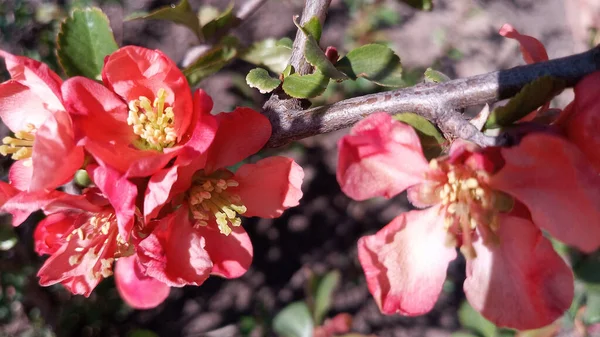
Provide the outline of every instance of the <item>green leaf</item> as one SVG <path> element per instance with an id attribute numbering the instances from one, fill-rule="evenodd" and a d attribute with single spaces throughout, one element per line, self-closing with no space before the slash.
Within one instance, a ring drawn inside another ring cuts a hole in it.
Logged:
<path id="1" fill-rule="evenodd" d="M 414 8 L 421 10 L 427 11 L 431 11 L 433 8 L 433 0 L 400 0 L 403 2 Z"/>
<path id="2" fill-rule="evenodd" d="M 398 87 L 403 85 L 402 76 L 402 68 L 400 59 L 389 47 L 379 44 L 367 44 L 351 51 L 344 57 L 337 62 L 336 67 L 350 78 L 354 79 L 362 77 L 383 86 Z"/>
<path id="3" fill-rule="evenodd" d="M 192 9 L 188 1 L 186 0 L 182 0 L 176 5 L 165 6 L 149 13 L 144 12 L 140 13 L 134 13 L 125 18 L 126 21 L 141 19 L 146 19 L 167 20 L 187 27 L 197 36 L 200 41 L 203 41 L 203 35 L 198 16 L 196 14 Z"/>
<path id="4" fill-rule="evenodd" d="M 202 33 L 205 38 L 210 38 L 214 36 L 220 32 L 224 30 L 234 26 L 239 23 L 239 19 L 234 15 L 233 10 L 233 3 L 229 3 L 231 4 L 218 16 L 214 19 L 206 23 L 202 28 Z"/>
<path id="5" fill-rule="evenodd" d="M 312 337 L 314 324 L 310 314 L 308 306 L 303 302 L 294 302 L 286 307 L 273 318 L 273 330 L 279 335 L 283 337 Z"/>
<path id="6" fill-rule="evenodd" d="M 191 87 L 197 84 L 205 78 L 215 73 L 236 57 L 237 53 L 237 47 L 238 41 L 234 38 L 226 38 L 221 41 L 221 44 L 217 45 L 205 53 L 190 65 L 182 70 Z"/>
<path id="7" fill-rule="evenodd" d="M 459 309 L 458 313 L 458 317 L 462 327 L 466 328 L 478 334 L 483 337 L 492 337 L 495 335 L 497 327 L 494 324 L 487 320 L 471 307 L 467 301 L 464 301 Z"/>
<path id="8" fill-rule="evenodd" d="M 268 68 L 275 73 L 282 73 L 287 65 L 291 55 L 291 49 L 285 46 L 280 44 L 280 42 L 272 38 L 269 38 L 252 44 L 240 57 L 243 60 L 258 66 L 263 66 Z"/>
<path id="9" fill-rule="evenodd" d="M 305 31 L 305 34 L 312 36 L 316 41 L 317 42 L 319 42 L 322 34 L 322 28 L 320 23 L 317 17 L 315 16 L 308 20 L 302 27 Z"/>
<path id="10" fill-rule="evenodd" d="M 14 233 L 14 229 L 11 224 L 5 223 L 0 223 L 0 251 L 5 251 L 9 250 L 15 246 L 18 241 L 18 239 L 15 232 Z"/>
<path id="11" fill-rule="evenodd" d="M 118 46 L 115 40 L 107 17 L 99 8 L 89 8 L 87 9 L 77 9 L 61 24 L 57 40 L 57 53 L 60 65 L 69 77 L 81 75 L 93 79 L 101 79 L 101 73 L 104 63 L 104 58 L 118 49 Z"/>
<path id="12" fill-rule="evenodd" d="M 411 126 L 416 130 L 421 142 L 424 154 L 429 160 L 440 155 L 443 149 L 443 145 L 447 142 L 444 137 L 432 123 L 423 117 L 409 112 L 394 115 L 394 119 L 398 121 L 403 122 Z"/>
<path id="13" fill-rule="evenodd" d="M 246 77 L 246 81 L 249 86 L 253 88 L 257 88 L 262 94 L 265 94 L 272 91 L 282 83 L 279 79 L 271 77 L 268 72 L 264 69 L 260 68 L 255 68 L 248 73 Z"/>
<path id="14" fill-rule="evenodd" d="M 566 87 L 566 83 L 562 80 L 547 76 L 543 76 L 524 86 L 520 92 L 516 95 L 504 106 L 495 108 L 491 113 L 485 125 L 486 129 L 498 128 L 508 126 L 526 116 L 549 101 Z"/>
<path id="15" fill-rule="evenodd" d="M 308 21 L 305 26 L 300 26 L 297 21 L 297 17 L 294 18 L 294 22 L 298 28 L 304 33 L 307 39 L 304 50 L 304 55 L 307 61 L 313 66 L 318 69 L 321 73 L 327 77 L 339 80 L 347 79 L 347 77 L 335 67 L 327 57 L 324 52 L 320 47 L 318 41 L 318 37 L 320 37 L 321 30 L 319 22 L 315 17 Z M 306 28 L 310 26 L 310 29 Z"/>
<path id="16" fill-rule="evenodd" d="M 455 332 L 451 334 L 451 337 L 480 337 L 477 335 L 472 333 L 464 332 L 458 331 L 460 332 Z"/>
<path id="17" fill-rule="evenodd" d="M 338 286 L 341 277 L 340 272 L 336 270 L 328 273 L 320 279 L 314 297 L 314 302 L 313 315 L 314 321 L 318 326 L 322 323 L 325 316 L 330 309 L 333 297 L 333 293 Z"/>
<path id="18" fill-rule="evenodd" d="M 293 42 L 290 38 L 286 37 L 279 39 L 276 44 L 278 46 L 285 47 L 291 50 L 293 47 Z"/>
<path id="19" fill-rule="evenodd" d="M 589 325 L 594 324 L 600 323 L 600 284 L 595 286 L 590 286 L 586 287 L 587 289 L 586 307 L 584 317 L 584 322 Z M 600 271 L 597 270 L 597 273 L 600 273 Z"/>
<path id="20" fill-rule="evenodd" d="M 315 73 L 301 76 L 298 73 L 294 73 L 284 78 L 283 89 L 287 94 L 295 98 L 312 98 L 320 95 L 325 91 L 330 79 L 317 70 Z"/>
<path id="21" fill-rule="evenodd" d="M 430 83 L 440 83 L 445 82 L 450 80 L 450 78 L 446 75 L 441 72 L 438 71 L 431 68 L 427 68 L 424 74 L 424 76 L 425 82 Z"/>

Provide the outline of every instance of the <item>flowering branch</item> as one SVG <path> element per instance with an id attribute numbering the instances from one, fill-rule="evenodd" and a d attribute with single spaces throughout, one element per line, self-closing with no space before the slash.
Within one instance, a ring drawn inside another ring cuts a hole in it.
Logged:
<path id="1" fill-rule="evenodd" d="M 433 122 L 445 133 L 460 138 L 472 141 L 480 145 L 491 145 L 501 143 L 503 138 L 485 136 L 456 110 L 472 106 L 499 101 L 513 96 L 527 84 L 540 77 L 548 75 L 565 81 L 568 86 L 572 86 L 583 77 L 600 69 L 600 45 L 586 52 L 558 59 L 513 68 L 437 84 L 424 83 L 411 87 L 352 98 L 329 105 L 303 110 L 293 110 L 285 109 L 283 104 L 278 104 L 271 99 L 264 107 L 264 112 L 273 124 L 273 132 L 267 146 L 274 147 L 283 145 L 292 141 L 349 127 L 363 118 L 377 111 L 385 111 L 390 114 L 405 112 L 413 112 Z"/>

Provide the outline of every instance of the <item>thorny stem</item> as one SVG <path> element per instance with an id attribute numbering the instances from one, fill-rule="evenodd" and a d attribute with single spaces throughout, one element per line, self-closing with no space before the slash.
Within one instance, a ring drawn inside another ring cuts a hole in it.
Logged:
<path id="1" fill-rule="evenodd" d="M 349 127 L 363 118 L 375 112 L 384 111 L 391 114 L 403 112 L 413 112 L 433 122 L 445 133 L 461 139 L 469 140 L 483 146 L 501 144 L 503 139 L 483 135 L 476 127 L 471 124 L 456 110 L 482 104 L 495 102 L 513 96 L 527 84 L 536 79 L 546 75 L 565 80 L 568 86 L 572 86 L 583 77 L 600 69 L 600 45 L 586 52 L 545 62 L 537 63 L 446 82 L 438 84 L 422 84 L 412 87 L 362 96 L 345 100 L 329 105 L 303 110 L 294 110 L 286 109 L 283 103 L 278 105 L 275 94 L 265 105 L 264 112 L 272 123 L 273 131 L 267 147 L 276 147 L 286 144 L 292 141 Z"/>

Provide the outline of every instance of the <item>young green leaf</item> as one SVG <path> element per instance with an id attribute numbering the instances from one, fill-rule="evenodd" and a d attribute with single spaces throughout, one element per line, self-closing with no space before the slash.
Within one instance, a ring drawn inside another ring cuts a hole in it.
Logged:
<path id="1" fill-rule="evenodd" d="M 284 46 L 280 45 L 278 41 L 272 38 L 269 38 L 264 40 L 253 43 L 250 47 L 241 54 L 240 58 L 248 62 L 256 65 L 265 67 L 277 74 L 282 73 L 287 65 L 291 55 L 291 49 Z"/>
<path id="2" fill-rule="evenodd" d="M 279 336 L 286 337 L 312 337 L 314 324 L 307 305 L 303 302 L 294 302 L 286 307 L 275 316 L 273 320 L 273 329 Z"/>
<path id="3" fill-rule="evenodd" d="M 427 68 L 424 74 L 424 76 L 425 82 L 430 83 L 440 83 L 445 82 L 450 80 L 450 78 L 446 75 L 439 71 L 435 70 L 431 68 Z"/>
<path id="4" fill-rule="evenodd" d="M 446 140 L 434 125 L 425 118 L 410 112 L 404 112 L 406 113 L 395 114 L 393 118 L 398 121 L 405 123 L 411 126 L 416 130 L 421 142 L 422 147 L 425 157 L 429 159 L 432 159 L 440 155 L 443 150 L 443 146 L 446 144 Z"/>
<path id="5" fill-rule="evenodd" d="M 246 81 L 249 86 L 253 88 L 257 88 L 262 94 L 265 94 L 272 91 L 282 83 L 279 79 L 271 77 L 268 72 L 264 69 L 260 68 L 255 68 L 248 73 L 246 77 Z"/>
<path id="6" fill-rule="evenodd" d="M 520 92 L 516 95 L 504 106 L 495 108 L 491 113 L 485 125 L 486 129 L 498 128 L 508 126 L 526 116 L 549 101 L 566 87 L 565 81 L 547 76 L 543 76 L 533 81 L 522 88 Z"/>
<path id="7" fill-rule="evenodd" d="M 284 78 L 283 89 L 287 94 L 295 98 L 312 98 L 320 95 L 325 91 L 330 79 L 317 70 L 315 73 L 301 76 L 297 73 L 294 73 Z"/>
<path id="8" fill-rule="evenodd" d="M 68 76 L 76 76 L 80 75 L 93 79 L 100 79 L 105 57 L 118 49 L 118 46 L 115 40 L 107 16 L 98 8 L 90 8 L 86 9 L 75 9 L 67 19 L 61 24 L 57 40 L 57 52 L 59 63 Z"/>
<path id="9" fill-rule="evenodd" d="M 362 77 L 383 86 L 398 87 L 403 85 L 402 76 L 402 68 L 400 59 L 389 47 L 379 44 L 367 44 L 351 51 L 337 62 L 336 67 L 352 79 Z"/>
<path id="10" fill-rule="evenodd" d="M 165 6 L 149 13 L 134 13 L 125 18 L 126 21 L 140 19 L 151 19 L 172 21 L 173 22 L 187 27 L 197 36 L 200 41 L 203 41 L 204 39 L 198 16 L 192 9 L 188 1 L 186 0 L 182 0 L 176 5 Z"/>
<path id="11" fill-rule="evenodd" d="M 325 76 L 333 79 L 340 80 L 346 79 L 347 77 L 335 67 L 327 57 L 324 52 L 320 47 L 318 41 L 318 37 L 320 37 L 321 29 L 319 22 L 316 17 L 313 18 L 307 22 L 304 26 L 300 26 L 297 21 L 297 17 L 294 17 L 294 22 L 298 28 L 305 34 L 307 40 L 304 49 L 304 55 L 307 61 L 321 72 Z"/>
<path id="12" fill-rule="evenodd" d="M 319 280 L 318 285 L 315 292 L 314 299 L 313 317 L 316 324 L 321 324 L 331 306 L 334 291 L 338 287 L 340 280 L 341 276 L 339 271 L 335 270 L 326 274 Z"/>
<path id="13" fill-rule="evenodd" d="M 233 14 L 233 3 L 231 3 L 224 11 L 215 18 L 205 24 L 202 28 L 202 33 L 205 38 L 210 38 L 214 36 L 219 32 L 223 30 L 238 24 L 240 20 Z"/>
<path id="14" fill-rule="evenodd" d="M 238 52 L 237 47 L 239 42 L 234 38 L 226 38 L 221 41 L 221 44 L 217 45 L 208 51 L 204 53 L 194 62 L 183 70 L 183 72 L 191 87 L 197 84 L 205 78 L 215 73 L 235 58 Z"/>
<path id="15" fill-rule="evenodd" d="M 467 301 L 464 301 L 460 307 L 458 311 L 458 317 L 462 327 L 466 328 L 474 332 L 483 337 L 494 337 L 496 333 L 497 329 L 495 325 L 486 319 L 479 313 L 473 309 Z"/>

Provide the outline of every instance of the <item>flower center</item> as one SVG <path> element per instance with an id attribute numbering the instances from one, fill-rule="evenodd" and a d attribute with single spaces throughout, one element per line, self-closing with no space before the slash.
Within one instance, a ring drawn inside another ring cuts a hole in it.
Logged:
<path id="1" fill-rule="evenodd" d="M 192 215 L 196 220 L 196 226 L 207 226 L 210 220 L 215 219 L 221 233 L 228 236 L 232 231 L 230 225 L 236 227 L 241 225 L 240 215 L 245 213 L 247 209 L 242 203 L 240 197 L 227 188 L 240 186 L 236 180 L 230 179 L 232 175 L 229 171 L 217 171 L 209 177 L 203 176 L 195 178 L 194 183 L 189 192 L 188 200 Z"/>
<path id="2" fill-rule="evenodd" d="M 168 95 L 165 90 L 161 88 L 158 91 L 153 103 L 146 96 L 141 96 L 136 100 L 129 101 L 129 114 L 127 120 L 128 125 L 133 126 L 134 133 L 140 137 L 134 145 L 141 149 L 151 149 L 161 151 L 165 148 L 173 146 L 178 138 L 174 128 L 174 113 L 172 107 L 165 107 L 165 100 Z"/>
<path id="3" fill-rule="evenodd" d="M 485 243 L 498 240 L 495 233 L 498 229 L 498 212 L 507 209 L 506 205 L 507 200 L 502 193 L 494 190 L 487 184 L 489 173 L 483 170 L 475 170 L 465 165 L 456 165 L 435 159 L 430 162 L 430 167 L 436 172 L 430 179 L 435 182 L 433 188 L 429 189 L 428 193 L 435 193 L 430 197 L 439 201 L 445 210 L 445 228 L 448 232 L 449 244 L 456 245 L 460 239 L 461 244 L 460 248 L 462 253 L 468 258 L 475 258 L 476 254 L 472 244 L 472 235 L 477 228 Z M 508 208 L 512 207 L 512 203 Z"/>
<path id="4" fill-rule="evenodd" d="M 105 211 L 95 214 L 80 226 L 72 231 L 66 238 L 66 241 L 77 240 L 77 247 L 74 249 L 76 253 L 70 256 L 68 261 L 71 266 L 75 266 L 85 261 L 93 261 L 93 265 L 89 272 L 89 277 L 94 279 L 105 278 L 112 275 L 112 265 L 115 260 L 120 257 L 129 256 L 133 254 L 133 246 L 126 242 L 118 232 L 117 220 L 113 211 Z"/>
<path id="5" fill-rule="evenodd" d="M 12 154 L 11 158 L 15 160 L 19 160 L 29 158 L 31 157 L 33 150 L 33 145 L 35 138 L 35 133 L 36 129 L 33 124 L 27 124 L 26 128 L 27 129 L 15 132 L 15 137 L 6 137 L 2 139 L 3 145 L 0 146 L 0 154 L 5 155 Z"/>

